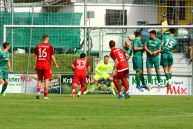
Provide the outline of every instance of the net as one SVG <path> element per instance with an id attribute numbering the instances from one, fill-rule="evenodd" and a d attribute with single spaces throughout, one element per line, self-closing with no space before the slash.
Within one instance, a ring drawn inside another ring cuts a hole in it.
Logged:
<path id="1" fill-rule="evenodd" d="M 14 43 L 14 47 L 20 47 L 25 48 L 29 47 L 29 40 L 31 35 L 32 45 L 32 47 L 34 47 L 40 42 L 41 36 L 45 33 L 46 33 L 52 37 L 50 41 L 55 48 L 75 48 L 79 47 L 80 39 L 80 29 L 67 29 L 69 28 L 63 29 L 49 29 L 45 28 L 37 29 L 32 29 L 32 31 L 28 31 L 31 29 L 25 29 L 21 28 L 23 29 L 17 29 L 13 30 L 11 29 L 7 30 L 7 41 L 12 42 L 11 39 L 12 33 L 14 33 L 14 37 L 13 41 Z M 14 15 L 13 24 L 32 25 L 32 24 L 37 25 L 80 25 L 80 21 L 81 19 L 82 13 L 32 13 L 24 13 L 16 12 L 18 13 L 14 13 Z M 0 12 L 0 32 L 3 32 L 3 25 L 5 24 L 9 25 L 12 24 L 12 14 L 7 12 Z M 0 42 L 2 43 L 3 36 L 1 33 L 0 38 Z"/>

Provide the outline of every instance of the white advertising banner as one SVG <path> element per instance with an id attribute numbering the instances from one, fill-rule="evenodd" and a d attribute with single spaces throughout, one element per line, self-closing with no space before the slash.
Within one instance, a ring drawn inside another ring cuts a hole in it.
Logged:
<path id="1" fill-rule="evenodd" d="M 161 83 L 163 87 L 162 87 L 159 92 L 157 89 L 157 84 L 156 86 L 157 80 L 155 76 L 153 76 L 153 85 L 152 83 L 153 89 L 151 91 L 143 90 L 145 91 L 141 92 L 137 89 L 136 88 L 136 83 L 135 78 L 136 77 L 132 76 L 130 78 L 130 90 L 132 94 L 137 95 L 191 95 L 192 85 L 192 78 L 190 77 L 185 77 L 173 76 L 172 79 L 172 85 L 171 89 L 165 88 L 164 86 L 166 85 L 166 81 L 165 76 L 162 76 L 161 79 Z M 145 78 L 145 82 L 147 82 L 147 78 Z"/>
<path id="2" fill-rule="evenodd" d="M 165 76 L 162 76 L 161 78 L 161 82 L 163 87 L 158 92 L 156 84 L 157 80 L 155 76 L 153 76 L 153 85 L 152 83 L 153 88 L 151 91 L 143 90 L 145 91 L 141 92 L 136 88 L 136 81 L 134 76 L 130 76 L 130 80 L 129 82 L 131 94 L 136 95 L 191 95 L 192 87 L 192 78 L 190 77 L 185 77 L 173 76 L 172 79 L 172 88 L 170 89 L 165 88 L 166 82 Z M 37 75 L 35 74 L 29 74 L 28 76 L 25 74 L 9 74 L 9 83 L 6 93 L 36 93 L 37 77 Z M 49 92 L 54 93 L 60 93 L 60 75 L 54 75 L 52 79 L 50 80 L 49 91 Z M 147 84 L 147 79 L 145 75 L 145 81 Z M 43 92 L 43 87 L 42 85 L 41 91 Z M 0 90 L 2 87 L 3 86 L 0 86 Z M 70 88 L 71 90 L 71 86 L 70 84 Z"/>
<path id="3" fill-rule="evenodd" d="M 35 74 L 27 74 L 29 75 L 23 74 L 9 74 L 9 84 L 6 90 L 6 93 L 36 93 L 37 79 L 38 81 L 37 75 Z M 49 93 L 56 93 L 56 94 L 60 93 L 60 75 L 53 75 L 52 79 L 50 79 L 49 86 Z M 42 83 L 41 90 L 42 93 L 44 91 L 44 87 Z M 3 86 L 0 86 L 0 90 L 2 87 Z"/>
<path id="4" fill-rule="evenodd" d="M 9 84 L 6 90 L 6 93 L 35 93 L 36 91 L 37 79 L 37 75 L 35 74 L 31 74 L 27 76 L 26 74 L 9 74 Z"/>

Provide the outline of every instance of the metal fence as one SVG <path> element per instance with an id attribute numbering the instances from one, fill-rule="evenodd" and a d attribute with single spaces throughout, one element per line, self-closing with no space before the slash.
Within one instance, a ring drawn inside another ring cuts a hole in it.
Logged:
<path id="1" fill-rule="evenodd" d="M 71 66 L 72 61 L 82 52 L 86 52 L 92 65 L 94 73 L 95 64 L 99 61 L 102 60 L 104 55 L 109 54 L 108 41 L 113 40 L 117 43 L 117 47 L 122 47 L 124 43 L 129 37 L 133 37 L 134 31 L 140 31 L 142 34 L 142 41 L 149 37 L 149 31 L 155 29 L 158 33 L 161 29 L 160 24 L 163 19 L 163 13 L 167 13 L 167 18 L 171 23 L 177 30 L 175 37 L 178 42 L 178 49 L 176 53 L 174 53 L 174 59 L 173 72 L 174 76 L 192 78 L 192 66 L 189 62 L 191 43 L 192 38 L 193 40 L 193 30 L 192 26 L 193 22 L 193 14 L 192 9 L 193 1 L 191 0 L 160 1 L 154 0 L 88 0 L 40 0 L 0 0 L 0 35 L 1 47 L 3 42 L 3 39 L 11 43 L 11 62 L 14 73 L 25 74 L 36 73 L 33 69 L 34 57 L 34 46 L 41 42 L 41 38 L 42 34 L 47 33 L 50 35 L 50 42 L 55 48 L 56 56 L 60 69 L 58 70 L 53 67 L 52 72 L 56 74 L 72 73 Z M 130 58 L 129 63 L 129 67 L 131 75 L 135 73 L 132 67 L 132 61 Z M 144 69 L 145 67 L 145 59 L 146 57 L 144 52 Z M 160 72 L 164 75 L 163 70 Z M 6 27 L 4 25 L 12 25 Z M 21 25 L 24 27 L 17 27 Z M 41 26 L 47 26 L 45 28 Z"/>

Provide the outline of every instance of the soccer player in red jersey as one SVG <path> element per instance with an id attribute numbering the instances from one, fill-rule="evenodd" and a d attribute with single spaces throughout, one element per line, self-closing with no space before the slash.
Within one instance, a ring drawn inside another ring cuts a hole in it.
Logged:
<path id="1" fill-rule="evenodd" d="M 114 61 L 115 62 L 113 72 L 114 78 L 113 80 L 116 87 L 119 93 L 118 99 L 119 97 L 119 99 L 123 97 L 123 94 L 121 90 L 120 83 L 119 85 L 120 79 L 122 83 L 125 88 L 126 92 L 125 95 L 125 99 L 128 99 L 130 96 L 129 88 L 127 79 L 128 73 L 128 65 L 127 60 L 129 57 L 129 55 L 125 52 L 122 50 L 115 47 L 115 43 L 112 39 L 109 43 L 109 48 L 110 46 L 111 51 L 110 55 L 111 57 Z"/>
<path id="2" fill-rule="evenodd" d="M 38 77 L 37 90 L 37 94 L 36 98 L 39 99 L 40 99 L 40 92 L 43 79 L 44 81 L 44 99 L 48 99 L 47 94 L 48 96 L 48 88 L 49 80 L 52 76 L 51 69 L 51 60 L 53 61 L 57 69 L 58 67 L 54 54 L 54 50 L 53 46 L 52 46 L 48 43 L 49 39 L 48 35 L 46 34 L 45 34 L 42 36 L 43 42 L 36 46 L 35 51 L 36 58 L 35 59 L 35 65 L 34 67 L 37 72 Z"/>
<path id="3" fill-rule="evenodd" d="M 74 71 L 74 74 L 72 88 L 72 92 L 71 97 L 74 97 L 75 93 L 76 87 L 79 83 L 81 84 L 81 88 L 80 88 L 78 93 L 77 96 L 77 97 L 81 97 L 80 96 L 82 92 L 83 94 L 86 83 L 86 80 L 87 76 L 86 78 L 87 68 L 88 70 L 88 74 L 90 77 L 91 70 L 90 65 L 86 58 L 86 54 L 82 53 L 81 55 L 80 53 L 80 58 L 75 60 L 72 64 L 72 67 Z"/>

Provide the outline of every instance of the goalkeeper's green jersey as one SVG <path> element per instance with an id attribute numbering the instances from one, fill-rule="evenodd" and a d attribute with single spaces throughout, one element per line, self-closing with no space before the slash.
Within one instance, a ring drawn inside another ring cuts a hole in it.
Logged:
<path id="1" fill-rule="evenodd" d="M 162 53 L 166 53 L 171 54 L 173 53 L 171 52 L 177 48 L 177 42 L 175 38 L 173 36 L 169 35 L 164 35 L 162 39 L 163 43 L 162 48 L 161 46 Z"/>
<path id="2" fill-rule="evenodd" d="M 97 74 L 106 73 L 111 73 L 113 69 L 113 66 L 112 65 L 108 63 L 109 64 L 105 64 L 104 61 L 102 61 L 98 63 L 95 69 L 95 70 Z"/>
<path id="3" fill-rule="evenodd" d="M 4 51 L 0 51 L 0 69 L 1 71 L 5 71 L 5 73 L 8 69 L 9 53 Z"/>

